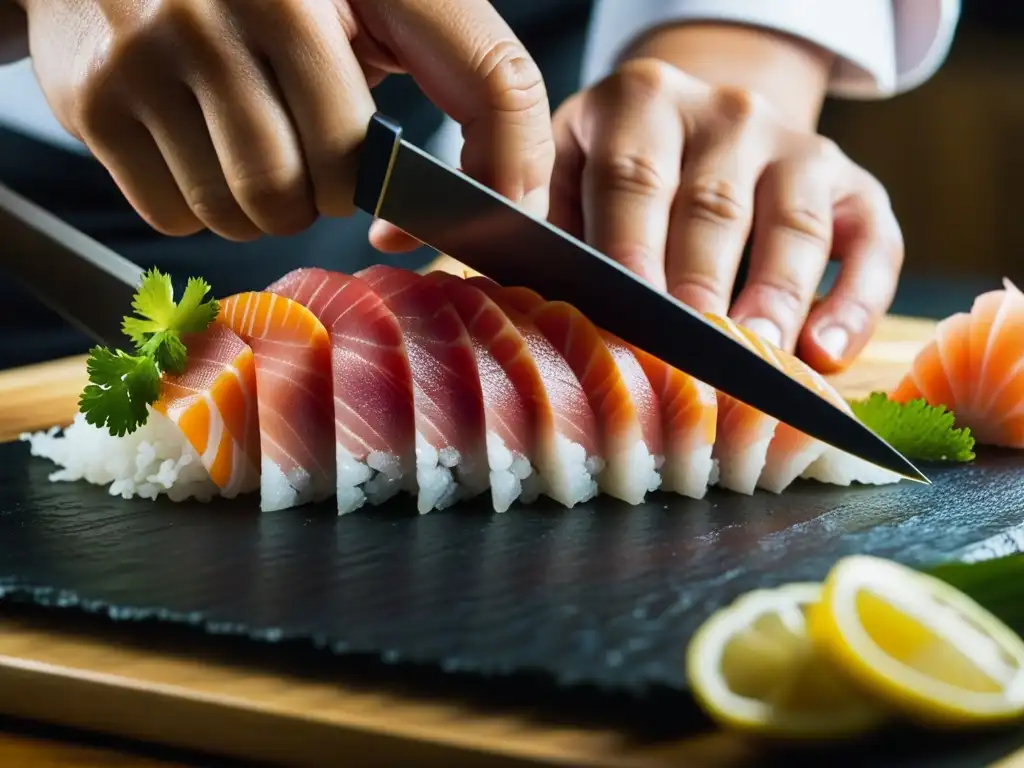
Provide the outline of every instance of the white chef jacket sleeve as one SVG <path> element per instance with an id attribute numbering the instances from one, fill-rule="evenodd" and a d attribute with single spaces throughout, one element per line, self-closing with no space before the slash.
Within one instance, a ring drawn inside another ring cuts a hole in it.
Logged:
<path id="1" fill-rule="evenodd" d="M 960 0 L 596 0 L 582 75 L 587 86 L 609 74 L 622 54 L 640 36 L 661 26 L 696 21 L 719 21 L 745 24 L 782 32 L 810 42 L 834 53 L 838 58 L 830 84 L 830 95 L 847 98 L 882 99 L 916 87 L 931 77 L 946 59 L 960 15 Z"/>

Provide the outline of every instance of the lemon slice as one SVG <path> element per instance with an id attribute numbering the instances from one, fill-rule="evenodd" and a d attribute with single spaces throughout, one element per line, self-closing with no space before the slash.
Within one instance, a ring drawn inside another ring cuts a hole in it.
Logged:
<path id="1" fill-rule="evenodd" d="M 798 583 L 749 593 L 712 615 L 696 632 L 688 649 L 686 662 L 689 684 L 698 703 L 719 725 L 752 733 L 791 738 L 821 738 L 851 735 L 873 729 L 884 717 L 882 710 L 858 691 L 817 654 L 807 633 L 806 610 L 820 599 L 822 588 L 819 584 Z"/>
<path id="2" fill-rule="evenodd" d="M 969 597 L 943 581 L 890 561 L 866 556 L 851 556 L 837 562 L 826 579 L 820 603 L 809 614 L 810 634 L 818 648 L 862 688 L 890 706 L 923 723 L 951 725 L 998 723 L 1024 715 L 1024 640 Z"/>

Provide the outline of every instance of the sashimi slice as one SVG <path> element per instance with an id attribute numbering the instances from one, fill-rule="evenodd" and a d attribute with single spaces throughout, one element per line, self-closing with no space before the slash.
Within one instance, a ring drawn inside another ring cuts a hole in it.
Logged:
<path id="1" fill-rule="evenodd" d="M 415 444 L 416 455 L 417 503 L 420 514 L 447 507 L 461 499 L 478 495 L 488 488 L 489 480 L 483 398 L 472 342 L 459 316 L 436 285 L 417 273 L 377 264 L 357 273 L 386 304 L 400 324 L 411 370 L 416 431 Z"/>
<path id="2" fill-rule="evenodd" d="M 367 500 L 378 505 L 402 489 L 415 490 L 415 429 L 411 372 L 400 325 L 392 312 L 364 281 L 352 276 L 315 268 L 304 268 L 288 273 L 266 290 L 299 302 L 318 318 L 330 335 L 336 451 L 337 497 L 339 515 L 359 509 Z"/>
<path id="3" fill-rule="evenodd" d="M 567 507 L 590 500 L 599 493 L 596 478 L 605 466 L 599 455 L 599 433 L 597 421 L 578 380 L 566 361 L 527 316 L 501 300 L 499 286 L 486 278 L 475 277 L 464 281 L 487 298 L 486 314 L 492 317 L 495 331 L 489 350 L 512 380 L 522 386 L 534 408 L 536 446 L 532 457 L 542 481 L 542 493 Z"/>
<path id="4" fill-rule="evenodd" d="M 757 486 L 779 494 L 799 476 L 833 484 L 848 485 L 854 482 L 869 484 L 885 484 L 899 481 L 899 476 L 825 444 L 806 434 L 720 392 L 719 434 L 716 451 L 722 463 L 719 484 L 736 491 L 750 494 Z M 796 357 L 778 348 L 727 318 L 709 315 L 708 319 L 769 362 L 847 413 L 852 412 L 845 400 L 823 377 Z M 727 415 L 724 423 L 721 416 L 723 401 Z"/>
<path id="5" fill-rule="evenodd" d="M 900 403 L 923 397 L 930 405 L 943 405 L 953 412 L 958 426 L 969 427 L 977 443 L 1014 448 L 1024 448 L 1024 295 L 1010 280 L 1004 280 L 1004 289 L 982 293 L 973 303 L 970 314 L 958 313 L 942 321 L 938 326 L 935 337 L 922 349 L 912 363 L 910 370 L 889 396 Z"/>
<path id="6" fill-rule="evenodd" d="M 526 314 L 565 359 L 578 379 L 597 418 L 601 433 L 601 453 L 606 465 L 598 479 L 601 490 L 632 505 L 641 503 L 648 492 L 659 489 L 661 481 L 659 469 L 663 461 L 660 407 L 650 383 L 629 347 L 624 343 L 594 326 L 580 311 L 565 302 L 550 302 L 529 289 L 517 287 L 496 288 L 493 283 L 487 290 L 500 301 Z"/>
<path id="7" fill-rule="evenodd" d="M 661 469 L 661 490 L 699 499 L 705 497 L 708 487 L 718 481 L 718 464 L 712 455 L 716 438 L 718 403 L 715 389 L 638 348 L 632 348 L 633 353 L 645 372 L 660 404 L 665 459 Z"/>
<path id="8" fill-rule="evenodd" d="M 215 323 L 205 331 L 184 337 L 188 362 L 185 371 L 178 375 L 165 374 L 162 379 L 160 397 L 152 407 L 176 425 L 196 452 L 222 496 L 229 498 L 256 490 L 260 483 L 260 451 L 256 383 L 253 352 L 234 332 Z"/>
<path id="9" fill-rule="evenodd" d="M 749 495 L 756 489 L 758 480 L 766 464 L 769 447 L 778 427 L 778 420 L 724 393 L 719 392 L 717 432 L 713 455 L 718 462 L 719 470 L 718 485 L 732 491 Z M 733 338 L 778 368 L 785 369 L 776 349 L 753 332 L 736 324 L 728 318 L 707 314 L 707 319 L 715 324 Z"/>
<path id="10" fill-rule="evenodd" d="M 261 451 L 261 510 L 274 511 L 325 499 L 335 492 L 336 475 L 330 339 L 322 324 L 310 311 L 297 302 L 268 292 L 247 292 L 234 295 L 222 301 L 218 321 L 229 328 L 249 344 L 254 354 Z"/>
<path id="11" fill-rule="evenodd" d="M 445 272 L 434 271 L 426 275 L 425 279 L 438 286 L 461 319 L 469 334 L 476 357 L 485 414 L 487 455 L 492 500 L 495 511 L 504 513 L 517 498 L 527 502 L 537 499 L 540 479 L 532 463 L 537 444 L 537 411 L 539 404 L 534 398 L 536 381 L 528 369 L 515 365 L 515 356 L 525 351 L 525 343 L 509 320 L 484 292 L 462 279 Z M 498 360 L 514 363 L 506 368 Z"/>

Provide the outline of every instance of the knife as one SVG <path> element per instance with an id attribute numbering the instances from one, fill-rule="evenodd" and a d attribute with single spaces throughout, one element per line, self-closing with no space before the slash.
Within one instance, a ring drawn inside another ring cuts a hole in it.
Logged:
<path id="1" fill-rule="evenodd" d="M 30 293 L 98 343 L 113 348 L 127 348 L 129 341 L 120 328 L 123 318 L 141 282 L 143 269 L 85 235 L 42 208 L 0 184 L 0 230 L 4 238 L 0 267 L 12 273 Z"/>
<path id="2" fill-rule="evenodd" d="M 360 153 L 354 201 L 357 207 L 400 228 L 433 249 L 450 256 L 503 285 L 528 287 L 548 299 L 572 304 L 599 327 L 734 398 L 832 446 L 917 482 L 931 482 L 905 457 L 857 419 L 781 371 L 673 297 L 656 290 L 611 259 L 548 222 L 535 217 L 463 173 L 444 164 L 402 138 L 402 128 L 397 122 L 379 113 L 372 118 Z"/>

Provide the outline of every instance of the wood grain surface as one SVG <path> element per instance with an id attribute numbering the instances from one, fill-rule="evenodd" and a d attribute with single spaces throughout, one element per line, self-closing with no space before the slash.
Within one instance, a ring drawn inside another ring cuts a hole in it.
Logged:
<path id="1" fill-rule="evenodd" d="M 735 766 L 756 764 L 758 751 L 749 743 L 722 733 L 710 733 L 670 744 L 637 744 L 622 732 L 541 722 L 514 712 L 482 712 L 462 702 L 424 700 L 390 690 L 355 688 L 331 679 L 311 681 L 306 677 L 230 663 L 193 649 L 154 651 L 130 640 L 114 626 L 82 632 L 26 619 L 5 618 L 0 624 L 0 713 L 228 756 L 262 759 L 292 765 L 323 766 L 347 763 L 340 757 L 359 753 L 358 765 L 431 764 L 650 766 L 688 765 Z M 22 432 L 70 422 L 85 376 L 81 357 L 0 373 L 0 440 L 12 439 Z M 893 386 L 935 327 L 931 321 L 888 317 L 854 368 L 834 379 L 846 395 L 856 396 Z M 127 760 L 114 752 L 57 744 L 35 738 L 0 737 L 0 765 L 174 765 L 164 761 Z M 1024 765 L 1024 759 L 1003 762 L 1002 768 Z M 460 265 L 446 264 L 451 271 L 460 271 Z"/>

